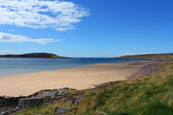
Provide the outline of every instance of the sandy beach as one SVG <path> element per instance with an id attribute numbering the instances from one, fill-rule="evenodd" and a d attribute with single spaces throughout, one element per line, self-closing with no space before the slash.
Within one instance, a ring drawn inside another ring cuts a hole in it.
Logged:
<path id="1" fill-rule="evenodd" d="M 48 71 L 35 73 L 20 75 L 6 77 L 0 78 L 0 96 L 5 96 L 3 95 L 10 96 L 26 96 L 43 89 L 56 89 L 66 87 L 72 88 L 80 90 L 83 89 L 93 88 L 96 86 L 95 85 L 107 82 L 114 81 L 127 80 L 127 77 L 131 76 L 137 72 L 145 66 L 152 63 L 153 62 L 147 61 L 143 61 L 141 62 L 137 62 L 109 63 L 104 63 L 87 66 L 72 68 L 60 70 Z"/>

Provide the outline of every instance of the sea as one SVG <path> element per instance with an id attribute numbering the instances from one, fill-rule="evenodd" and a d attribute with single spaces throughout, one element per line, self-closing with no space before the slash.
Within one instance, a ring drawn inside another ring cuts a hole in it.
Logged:
<path id="1" fill-rule="evenodd" d="M 71 58 L 67 59 L 51 58 L 0 58 L 0 77 L 4 77 L 16 75 L 23 74 L 38 72 L 53 70 L 69 68 L 76 67 L 84 66 L 101 63 L 111 63 L 126 62 L 141 61 L 138 59 L 129 59 L 111 58 Z"/>

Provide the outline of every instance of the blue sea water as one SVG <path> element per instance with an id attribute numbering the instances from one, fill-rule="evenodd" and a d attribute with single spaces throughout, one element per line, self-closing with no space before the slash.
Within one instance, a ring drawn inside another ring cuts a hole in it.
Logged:
<path id="1" fill-rule="evenodd" d="M 64 59 L 46 58 L 0 58 L 0 77 L 6 77 L 6 76 L 22 74 L 29 73 L 45 71 L 50 70 L 62 69 L 67 68 L 83 66 L 100 63 L 105 63 L 120 62 L 124 62 L 139 61 L 136 59 L 128 59 L 110 58 L 78 58 Z"/>

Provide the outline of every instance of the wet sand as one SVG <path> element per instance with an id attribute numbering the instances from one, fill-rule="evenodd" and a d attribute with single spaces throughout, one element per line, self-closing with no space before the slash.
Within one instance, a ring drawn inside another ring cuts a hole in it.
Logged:
<path id="1" fill-rule="evenodd" d="M 113 63 L 104 63 L 87 66 L 72 68 L 60 70 L 48 71 L 35 73 L 20 75 L 6 77 L 0 78 L 0 96 L 5 96 L 3 95 L 10 96 L 26 96 L 36 92 L 43 89 L 56 89 L 66 87 L 72 88 L 80 90 L 83 89 L 93 88 L 96 86 L 95 85 L 103 83 L 112 81 L 116 81 L 127 80 L 128 77 L 131 76 L 140 70 L 145 66 L 152 63 L 153 62 L 147 61 L 144 61 L 140 62 L 133 62 Z"/>

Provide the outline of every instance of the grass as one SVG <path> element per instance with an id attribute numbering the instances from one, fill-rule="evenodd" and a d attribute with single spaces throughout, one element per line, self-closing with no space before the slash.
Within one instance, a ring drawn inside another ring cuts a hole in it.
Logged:
<path id="1" fill-rule="evenodd" d="M 173 59 L 173 53 L 170 53 L 166 54 L 150 54 L 136 55 L 127 56 L 123 56 L 120 58 L 134 59 L 143 59 L 156 60 L 168 60 Z"/>
<path id="2" fill-rule="evenodd" d="M 143 78 L 126 81 L 115 84 L 109 85 L 105 87 L 87 90 L 82 91 L 82 101 L 79 106 L 75 107 L 71 107 L 73 108 L 66 114 L 69 115 L 173 115 L 173 60 L 169 60 L 161 64 L 161 72 L 160 74 L 152 73 L 154 74 L 148 76 L 144 76 Z M 53 115 L 54 113 L 54 108 L 57 106 L 63 106 L 65 105 L 70 106 L 70 102 L 62 103 L 64 102 L 58 102 L 54 104 L 50 104 L 46 106 L 42 106 L 25 110 L 19 113 L 18 115 Z"/>
<path id="3" fill-rule="evenodd" d="M 58 102 L 46 105 L 46 106 L 41 105 L 41 106 L 33 108 L 31 108 L 24 110 L 17 114 L 18 115 L 54 115 L 54 109 L 58 106 L 66 106 L 70 104 L 70 103 L 68 100 L 67 102 L 63 103 L 65 102 Z"/>

